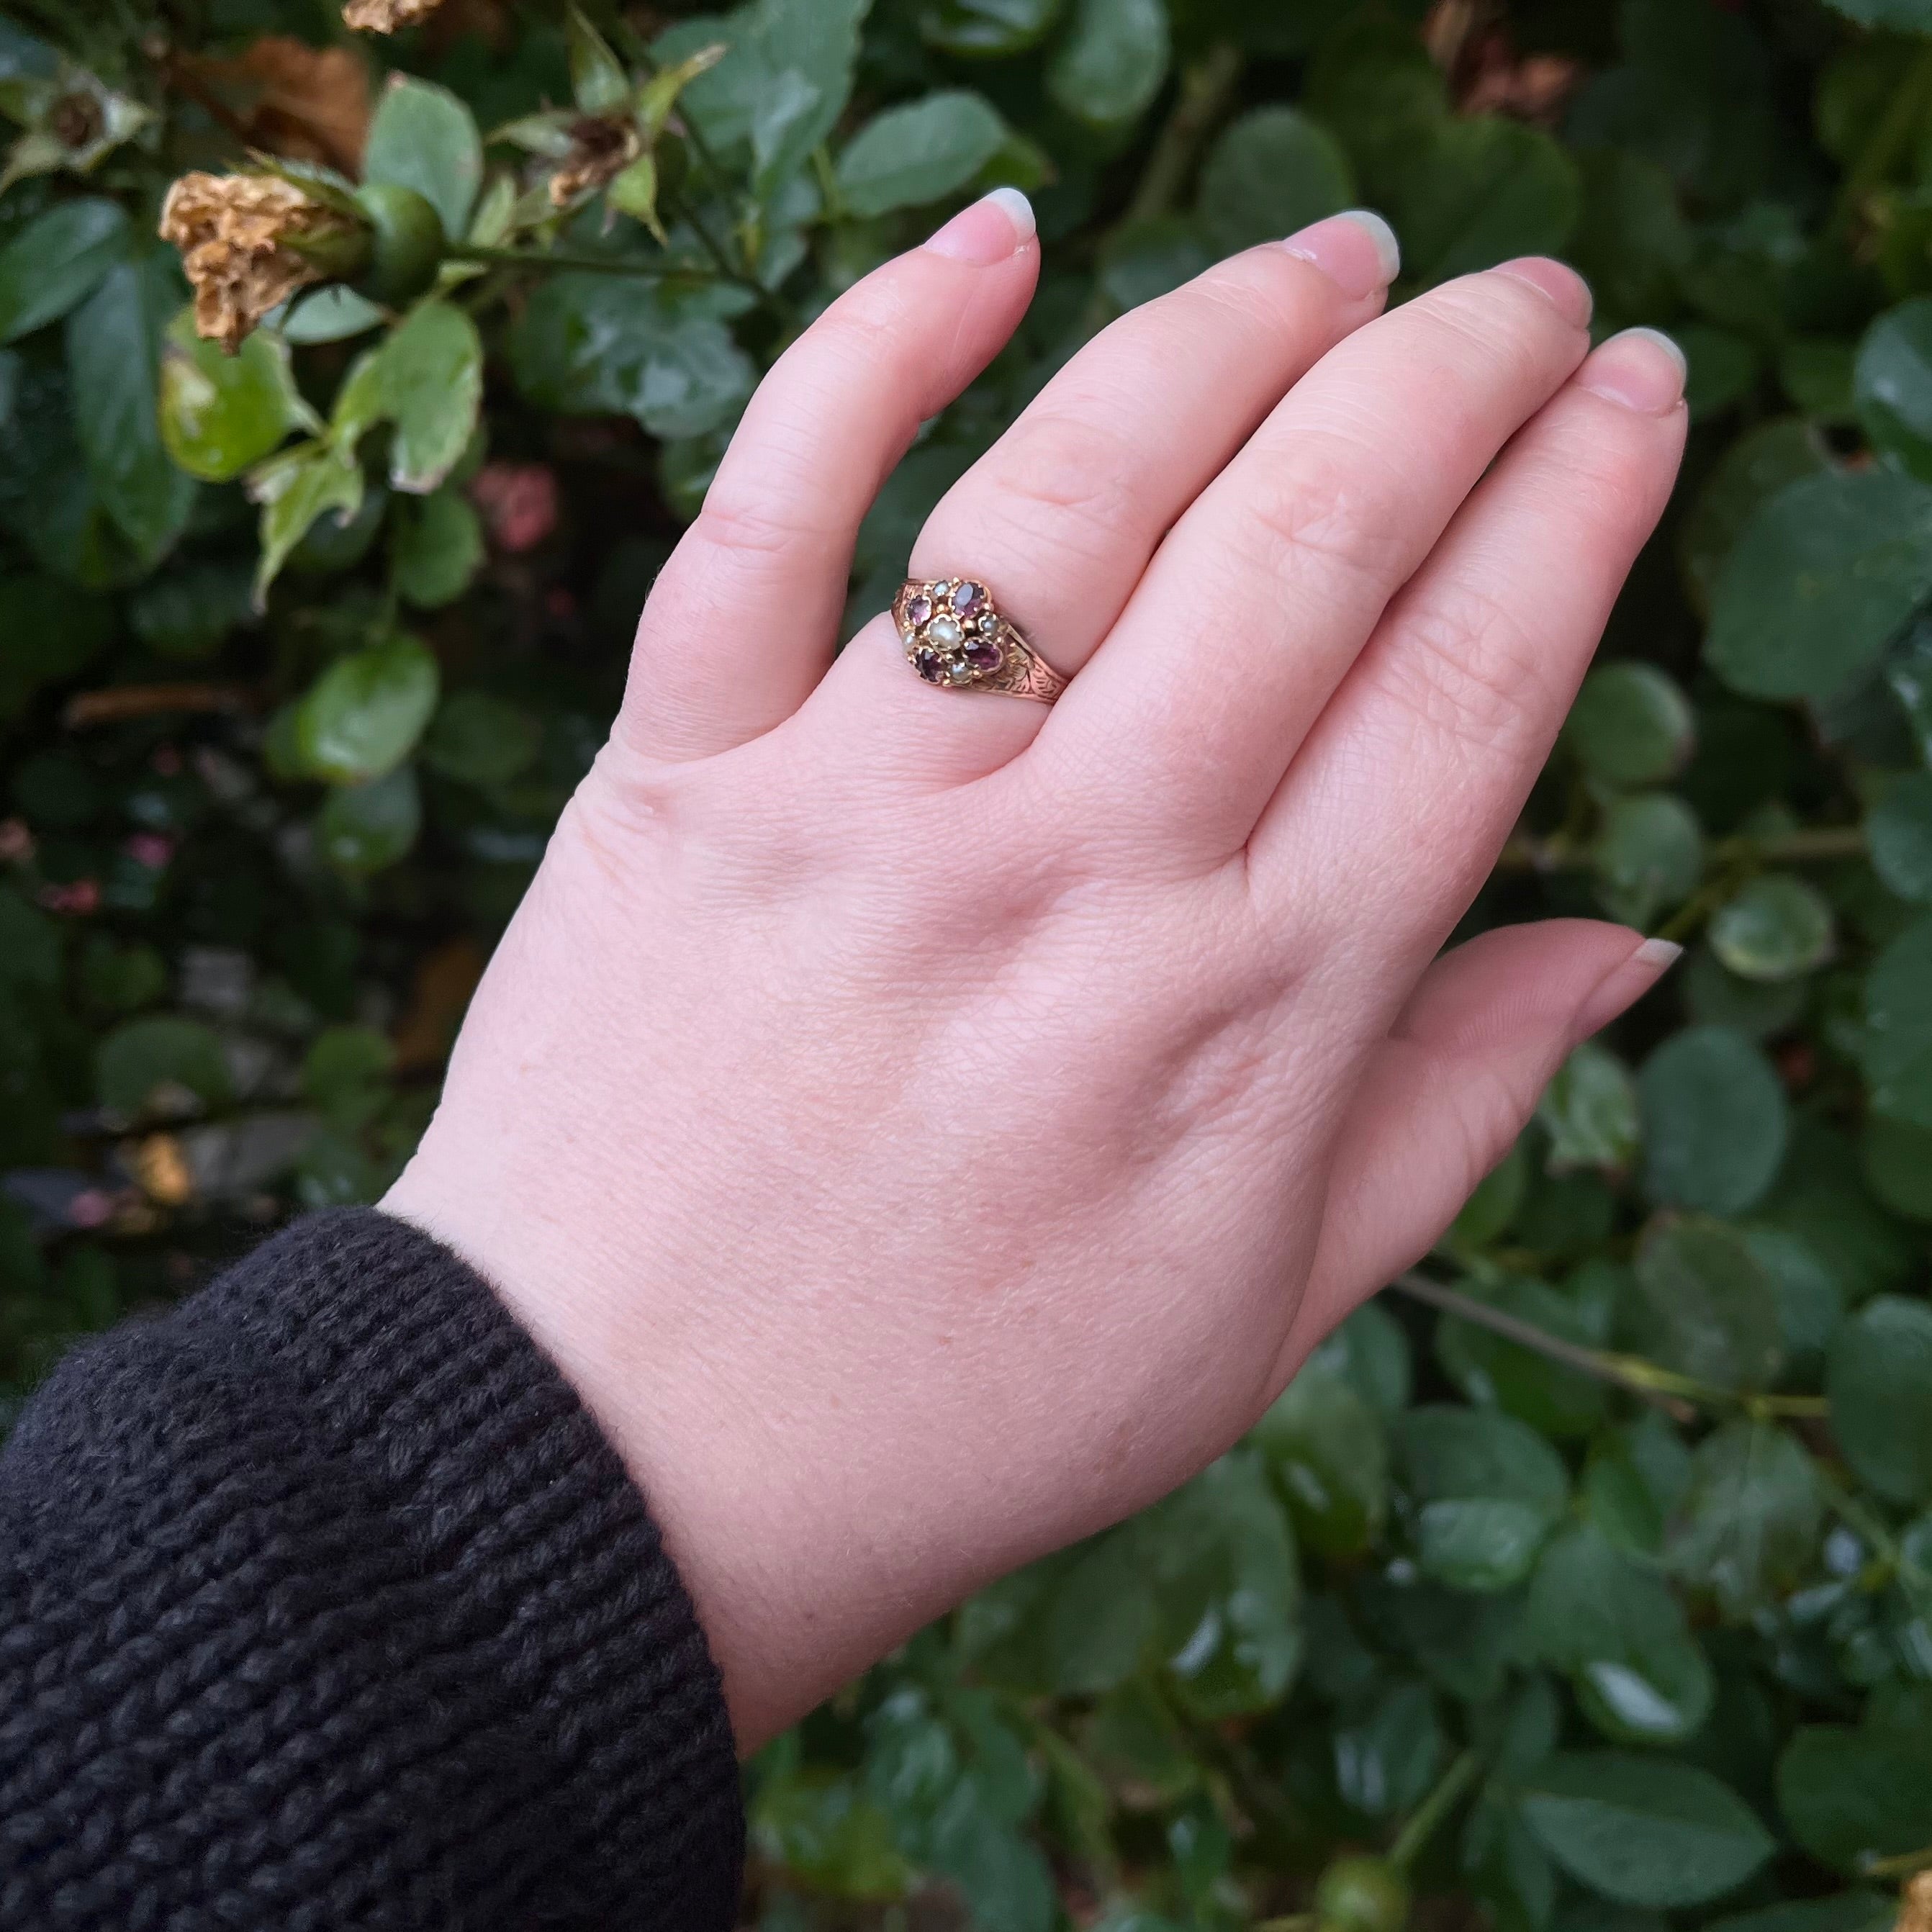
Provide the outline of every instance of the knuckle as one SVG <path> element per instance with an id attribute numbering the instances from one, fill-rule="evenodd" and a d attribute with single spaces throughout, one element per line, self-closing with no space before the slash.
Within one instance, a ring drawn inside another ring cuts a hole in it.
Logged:
<path id="1" fill-rule="evenodd" d="M 1384 593 L 1401 575 L 1406 547 L 1399 535 L 1400 520 L 1386 475 L 1359 449 L 1304 444 L 1291 465 L 1267 466 L 1244 500 L 1250 560 L 1275 581 L 1292 579 L 1313 568 Z"/>
<path id="2" fill-rule="evenodd" d="M 786 555 L 794 550 L 809 533 L 802 532 L 795 518 L 773 514 L 769 505 L 772 500 L 755 494 L 713 488 L 708 494 L 687 536 L 700 548 L 715 555 L 759 557 Z"/>
<path id="3" fill-rule="evenodd" d="M 1467 584 L 1432 593 L 1400 615 L 1391 638 L 1382 682 L 1424 730 L 1455 746 L 1488 755 L 1519 748 L 1544 713 L 1548 688 L 1547 653 L 1515 611 L 1486 592 Z"/>
<path id="4" fill-rule="evenodd" d="M 1143 524 L 1146 514 L 1132 482 L 1133 455 L 1118 432 L 1096 421 L 1070 414 L 1042 417 L 994 449 L 934 519 L 928 533 L 946 534 L 955 521 L 997 524 L 999 537 L 1034 552 L 1046 544 L 1084 556 L 1102 559 L 1118 554 L 1123 541 Z"/>

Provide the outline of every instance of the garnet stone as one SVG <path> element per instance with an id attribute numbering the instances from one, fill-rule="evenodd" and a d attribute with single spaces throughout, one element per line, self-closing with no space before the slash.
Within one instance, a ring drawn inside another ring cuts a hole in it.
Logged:
<path id="1" fill-rule="evenodd" d="M 945 669 L 939 654 L 929 647 L 922 647 L 914 654 L 913 662 L 917 674 L 927 682 L 938 683 L 945 681 Z"/>
<path id="2" fill-rule="evenodd" d="M 966 646 L 963 655 L 975 673 L 985 674 L 996 670 L 1002 661 L 1002 653 L 998 644 L 988 637 L 974 640 Z"/>
<path id="3" fill-rule="evenodd" d="M 905 616 L 908 621 L 915 628 L 925 624 L 932 616 L 933 607 L 931 598 L 922 592 L 915 595 L 908 601 L 905 608 Z"/>
<path id="4" fill-rule="evenodd" d="M 986 600 L 987 593 L 984 586 L 971 580 L 962 580 L 955 586 L 950 601 L 954 611 L 962 617 L 970 616 L 980 608 Z"/>

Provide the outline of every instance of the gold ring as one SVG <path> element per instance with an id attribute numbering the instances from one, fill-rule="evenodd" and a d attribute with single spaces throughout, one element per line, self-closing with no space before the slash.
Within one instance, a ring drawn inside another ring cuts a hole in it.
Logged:
<path id="1" fill-rule="evenodd" d="M 892 615 L 908 662 L 922 680 L 948 689 L 1002 692 L 1051 705 L 1066 688 L 1068 680 L 1042 659 L 1013 624 L 999 613 L 989 589 L 979 579 L 952 578 L 935 580 L 906 580 L 893 599 Z"/>

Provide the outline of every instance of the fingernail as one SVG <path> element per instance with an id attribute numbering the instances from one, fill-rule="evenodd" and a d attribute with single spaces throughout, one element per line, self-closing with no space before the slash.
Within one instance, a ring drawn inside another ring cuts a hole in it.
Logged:
<path id="1" fill-rule="evenodd" d="M 1530 256 L 1502 263 L 1494 271 L 1532 287 L 1552 302 L 1564 319 L 1577 328 L 1587 328 L 1594 310 L 1594 299 L 1588 284 L 1574 269 L 1547 256 Z"/>
<path id="2" fill-rule="evenodd" d="M 1653 938 L 1646 940 L 1606 976 L 1583 1004 L 1572 1028 L 1573 1043 L 1586 1039 L 1627 1010 L 1652 987 L 1681 956 L 1683 947 L 1666 940 Z"/>
<path id="3" fill-rule="evenodd" d="M 1028 198 L 1016 188 L 1004 186 L 996 188 L 956 215 L 922 245 L 931 252 L 976 265 L 988 266 L 1005 260 L 1035 234 L 1036 222 Z"/>
<path id="4" fill-rule="evenodd" d="M 1400 268 L 1400 250 L 1398 240 L 1388 221 L 1372 211 L 1349 210 L 1318 222 L 1287 238 L 1281 244 L 1290 255 L 1308 262 L 1328 275 L 1349 299 L 1360 300 L 1392 284 Z"/>
<path id="5" fill-rule="evenodd" d="M 1671 338 L 1652 328 L 1630 328 L 1609 338 L 1587 358 L 1575 379 L 1581 387 L 1635 411 L 1660 416 L 1672 412 L 1683 398 L 1688 364 L 1683 350 Z"/>

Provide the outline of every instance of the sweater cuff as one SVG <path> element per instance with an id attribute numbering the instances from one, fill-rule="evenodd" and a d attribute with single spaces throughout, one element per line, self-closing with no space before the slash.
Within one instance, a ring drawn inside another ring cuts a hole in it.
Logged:
<path id="1" fill-rule="evenodd" d="M 210 1572 L 251 1577 L 236 1614 L 254 1633 L 209 1698 L 154 1716 L 164 1731 L 204 1730 L 198 1769 L 242 1780 L 280 1820 L 319 1808 L 327 1839 L 296 1853 L 312 1882 L 328 1865 L 352 1888 L 381 1868 L 404 1896 L 460 1900 L 462 1923 L 726 1929 L 734 1923 L 745 1832 L 737 1766 L 718 1678 L 687 1596 L 635 1487 L 574 1390 L 476 1272 L 428 1234 L 375 1210 L 314 1214 L 269 1240 L 172 1315 L 78 1352 L 67 1404 L 50 1388 L 22 1431 L 44 1418 L 99 1466 L 104 1440 L 136 1444 L 145 1431 L 175 1492 L 165 1521 L 94 1525 L 110 1541 L 174 1544 L 184 1595 L 206 1607 Z M 231 1724 L 221 1712 L 253 1679 L 246 1716 Z M 191 1554 L 181 1546 L 197 1518 L 214 1541 Z M 146 1576 L 164 1552 L 119 1550 Z M 258 1868 L 249 1888 L 262 1904 L 277 1881 Z"/>

